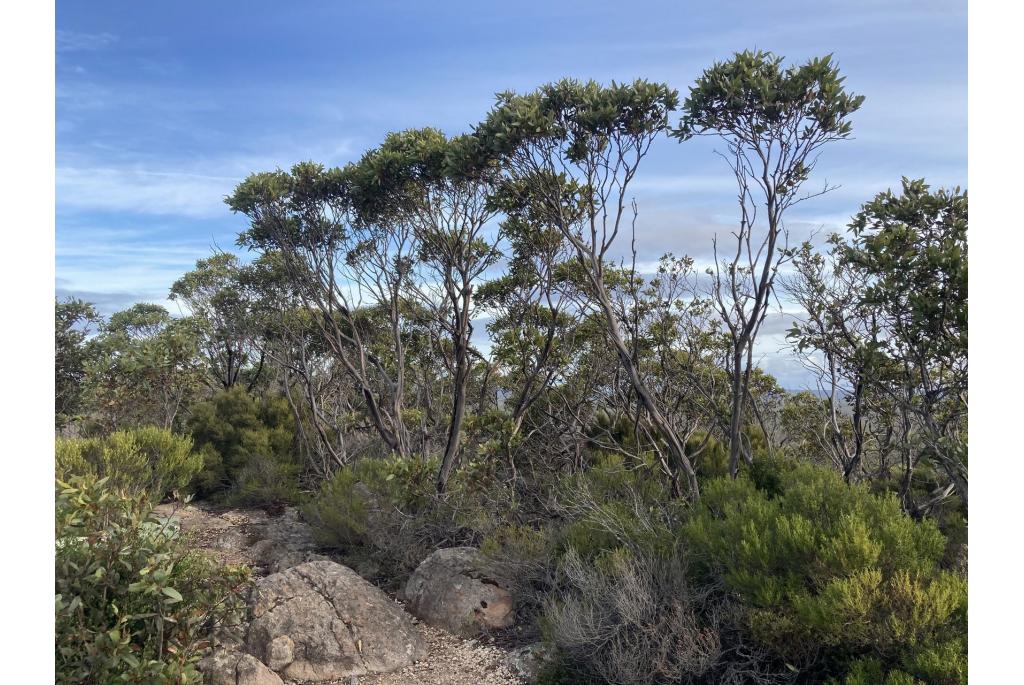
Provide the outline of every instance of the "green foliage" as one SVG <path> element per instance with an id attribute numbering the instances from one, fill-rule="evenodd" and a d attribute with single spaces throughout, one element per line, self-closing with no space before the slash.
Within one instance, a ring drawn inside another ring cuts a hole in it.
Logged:
<path id="1" fill-rule="evenodd" d="M 381 145 L 365 154 L 358 163 L 347 166 L 343 171 L 348 199 L 359 221 L 372 224 L 392 221 L 403 216 L 409 217 L 430 200 L 422 196 L 426 188 L 438 189 L 447 184 L 467 186 L 485 180 L 494 175 L 494 165 L 490 159 L 474 156 L 480 148 L 475 138 L 468 135 L 449 137 L 437 128 L 426 127 L 388 133 Z M 430 250 L 431 235 L 423 235 L 427 242 L 426 249 Z"/>
<path id="2" fill-rule="evenodd" d="M 640 80 L 603 86 L 594 81 L 583 82 L 573 79 L 565 79 L 542 87 L 533 93 L 524 95 L 508 92 L 498 94 L 496 106 L 477 130 L 478 140 L 499 155 L 512 155 L 517 148 L 547 139 L 564 141 L 567 160 L 579 164 L 609 139 L 627 140 L 643 139 L 667 126 L 668 114 L 678 105 L 678 93 L 666 85 Z"/>
<path id="3" fill-rule="evenodd" d="M 74 476 L 96 475 L 97 471 L 93 461 L 100 461 L 102 453 L 99 440 L 93 439 L 65 439 L 57 438 L 55 442 L 55 474 L 58 479 L 66 480 Z"/>
<path id="4" fill-rule="evenodd" d="M 64 301 L 55 303 L 55 423 L 58 428 L 68 423 L 82 409 L 87 367 L 92 355 L 92 348 L 86 343 L 90 325 L 100 322 L 100 317 L 92 304 L 73 298 L 69 298 Z"/>
<path id="5" fill-rule="evenodd" d="M 201 683 L 195 664 L 209 646 L 214 627 L 239 619 L 244 604 L 239 590 L 248 578 L 245 569 L 219 566 L 185 544 L 170 523 L 154 516 L 147 495 L 130 495 L 114 487 L 109 480 L 83 477 L 57 483 L 55 518 L 56 522 L 55 605 L 56 637 L 56 683 L 69 683 Z"/>
<path id="6" fill-rule="evenodd" d="M 912 180 L 903 177 L 901 195 L 895 195 L 890 191 L 883 192 L 864 205 L 849 227 L 855 241 L 846 250 L 845 256 L 849 263 L 871 279 L 864 303 L 879 308 L 888 316 L 899 317 L 891 323 L 899 338 L 892 341 L 892 345 L 922 345 L 934 361 L 966 354 L 968 313 L 967 304 L 968 278 L 967 245 L 967 227 L 968 205 L 967 194 L 959 189 L 931 191 L 924 179 Z"/>
<path id="7" fill-rule="evenodd" d="M 175 319 L 160 305 L 139 303 L 126 310 L 113 314 L 90 345 L 92 355 L 88 370 L 89 401 L 95 412 L 94 418 L 101 432 L 145 425 L 157 425 L 167 428 L 176 428 L 180 411 L 193 400 L 202 383 L 203 376 L 192 320 Z"/>
<path id="8" fill-rule="evenodd" d="M 799 126 L 802 139 L 810 140 L 821 134 L 831 137 L 847 137 L 852 129 L 847 117 L 861 107 L 864 97 L 845 92 L 842 78 L 829 56 L 813 59 L 803 65 L 782 68 L 783 58 L 769 52 L 744 51 L 735 54 L 731 60 L 716 63 L 706 71 L 692 88 L 683 106 L 684 116 L 676 135 L 682 139 L 709 132 L 726 132 L 744 137 L 744 144 L 756 145 L 756 138 L 777 139 Z M 797 184 L 805 177 L 790 179 Z M 798 173 L 808 171 L 803 167 Z"/>
<path id="9" fill-rule="evenodd" d="M 171 493 L 184 490 L 202 467 L 202 457 L 193 450 L 192 438 L 177 435 L 165 429 L 150 426 L 141 428 L 118 431 L 101 438 L 56 439 L 55 448 L 56 473 L 58 478 L 65 479 L 75 476 L 94 475 L 108 480 L 110 487 L 123 490 L 133 495 L 144 493 L 158 500 Z"/>
<path id="10" fill-rule="evenodd" d="M 189 429 L 203 458 L 203 467 L 193 483 L 198 495 L 205 497 L 215 496 L 224 497 L 239 505 L 255 505 L 278 502 L 291 502 L 296 500 L 298 465 L 294 456 L 294 418 L 286 398 L 266 395 L 261 401 L 237 386 L 219 393 L 209 400 L 195 405 L 188 423 Z"/>
<path id="11" fill-rule="evenodd" d="M 717 438 L 706 433 L 698 433 L 691 437 L 685 446 L 696 471 L 702 480 L 714 477 L 724 476 L 728 474 L 728 449 L 725 443 Z"/>
<path id="12" fill-rule="evenodd" d="M 667 553 L 676 546 L 670 524 L 683 510 L 684 504 L 671 496 L 667 480 L 659 474 L 651 458 L 645 462 L 629 464 L 619 454 L 600 454 L 593 465 L 584 472 L 562 479 L 554 489 L 560 506 L 564 511 L 567 521 L 560 535 L 561 552 L 571 549 L 585 559 L 593 559 L 605 552 L 620 548 L 652 550 L 658 553 Z"/>
<path id="13" fill-rule="evenodd" d="M 320 545 L 339 551 L 345 559 L 363 573 L 387 581 L 402 579 L 436 548 L 479 543 L 483 536 L 514 512 L 503 487 L 496 486 L 486 464 L 470 462 L 456 473 L 444 495 L 438 495 L 434 487 L 439 460 L 409 459 L 392 456 L 379 459 L 363 459 L 339 469 L 302 508 L 304 518 L 309 521 Z"/>
<path id="14" fill-rule="evenodd" d="M 249 314 L 249 306 L 240 277 L 242 268 L 236 255 L 219 251 L 207 259 L 197 260 L 195 269 L 185 274 L 172 285 L 169 299 L 186 303 L 190 313 L 190 320 L 199 341 L 199 347 L 212 374 L 220 386 L 228 389 L 248 375 L 250 386 L 256 381 L 262 367 L 262 359 L 255 369 L 251 368 L 256 352 L 254 342 L 256 330 Z"/>
<path id="15" fill-rule="evenodd" d="M 850 225 L 852 243 L 838 247 L 845 264 L 867 285 L 860 300 L 878 320 L 885 331 L 876 346 L 890 360 L 902 392 L 896 393 L 905 409 L 920 417 L 931 447 L 926 455 L 945 471 L 966 506 L 967 498 L 968 292 L 968 197 L 961 189 L 931 191 L 923 179 L 911 180 L 904 177 L 900 196 L 886 190 L 864 206 Z"/>
<path id="16" fill-rule="evenodd" d="M 897 669 L 887 669 L 879 659 L 871 657 L 857 659 L 843 678 L 830 680 L 830 685 L 873 685 L 880 683 L 887 685 L 926 685 L 948 683 L 967 683 L 967 655 L 966 634 L 934 646 L 926 646 L 906 659 Z"/>
<path id="17" fill-rule="evenodd" d="M 717 577 L 750 608 L 748 627 L 755 639 L 787 662 L 809 669 L 816 667 L 835 669 L 852 658 L 877 654 L 887 667 L 921 661 L 922 669 L 929 661 L 928 650 L 946 648 L 966 627 L 966 581 L 961 575 L 940 569 L 946 541 L 932 521 L 916 522 L 904 514 L 893 494 L 873 495 L 864 486 L 848 485 L 832 470 L 804 464 L 785 467 L 766 465 L 757 478 L 719 479 L 707 484 L 700 507 L 682 528 L 683 538 L 703 559 L 713 578 Z M 933 682 L 961 682 L 955 678 Z"/>
<path id="18" fill-rule="evenodd" d="M 370 503 L 368 493 L 358 487 L 363 478 L 372 475 L 367 468 L 347 467 L 338 470 L 332 479 L 324 483 L 314 499 L 304 504 L 302 510 L 304 518 L 311 523 L 317 542 L 325 547 L 339 551 L 352 550 L 369 544 Z M 372 460 L 361 460 L 358 464 L 370 464 Z"/>

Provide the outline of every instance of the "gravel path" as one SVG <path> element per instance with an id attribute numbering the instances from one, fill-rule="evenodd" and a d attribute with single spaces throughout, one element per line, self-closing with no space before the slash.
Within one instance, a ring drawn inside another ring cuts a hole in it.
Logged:
<path id="1" fill-rule="evenodd" d="M 401 670 L 387 674 L 376 674 L 336 681 L 330 685 L 521 685 L 525 682 L 512 674 L 505 664 L 510 651 L 500 647 L 462 638 L 413 619 L 428 646 L 428 657 Z M 161 516 L 173 515 L 179 519 L 182 531 L 192 535 L 197 545 L 222 563 L 243 564 L 251 568 L 254 576 L 259 577 L 266 574 L 252 548 L 257 541 L 295 528 L 274 525 L 275 520 L 261 510 L 239 509 L 215 509 L 202 505 L 191 504 L 175 508 L 164 504 L 156 509 Z M 293 681 L 285 681 L 297 685 L 306 685 Z"/>
<path id="2" fill-rule="evenodd" d="M 428 656 L 423 660 L 401 670 L 388 674 L 378 674 L 359 678 L 358 685 L 514 685 L 523 682 L 511 674 L 505 665 L 506 651 L 498 647 L 484 645 L 454 636 L 443 630 L 420 623 L 417 627 L 428 645 Z"/>

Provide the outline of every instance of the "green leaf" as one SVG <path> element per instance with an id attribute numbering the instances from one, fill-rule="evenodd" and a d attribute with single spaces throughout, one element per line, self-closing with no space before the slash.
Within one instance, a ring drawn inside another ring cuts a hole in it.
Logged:
<path id="1" fill-rule="evenodd" d="M 170 587 L 166 587 L 162 589 L 163 594 L 175 602 L 183 601 L 183 597 L 178 591 Z"/>

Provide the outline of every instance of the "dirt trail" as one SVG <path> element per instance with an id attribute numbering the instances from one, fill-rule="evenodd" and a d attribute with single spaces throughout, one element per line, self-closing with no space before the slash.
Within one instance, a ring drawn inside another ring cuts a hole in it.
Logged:
<path id="1" fill-rule="evenodd" d="M 317 552 L 308 533 L 308 528 L 298 520 L 295 510 L 287 510 L 283 516 L 269 516 L 265 511 L 254 509 L 217 509 L 203 505 L 190 504 L 178 507 L 162 504 L 156 511 L 161 516 L 172 515 L 178 519 L 183 533 L 191 534 L 197 545 L 220 562 L 226 564 L 243 564 L 252 569 L 253 577 L 262 577 L 273 572 L 266 551 L 268 547 L 286 547 L 296 554 Z M 456 636 L 413 619 L 428 646 L 427 658 L 396 672 L 370 675 L 336 681 L 331 685 L 521 685 L 524 681 L 513 675 L 505 664 L 510 652 L 503 648 Z M 297 685 L 304 685 L 295 681 L 285 681 Z"/>

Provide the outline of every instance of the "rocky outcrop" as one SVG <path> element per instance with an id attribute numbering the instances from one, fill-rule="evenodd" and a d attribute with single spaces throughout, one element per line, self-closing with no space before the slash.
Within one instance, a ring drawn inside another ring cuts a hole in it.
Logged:
<path id="1" fill-rule="evenodd" d="M 250 547 L 249 554 L 257 565 L 264 569 L 265 573 L 271 574 L 280 572 L 292 567 L 311 561 L 327 560 L 327 557 L 277 539 L 268 538 L 257 541 Z"/>
<path id="2" fill-rule="evenodd" d="M 486 576 L 479 551 L 469 546 L 438 550 L 425 559 L 408 580 L 404 594 L 408 610 L 426 622 L 463 636 L 471 636 L 485 631 L 509 627 L 514 621 L 513 597 Z"/>
<path id="3" fill-rule="evenodd" d="M 251 621 L 246 639 L 246 649 L 284 678 L 310 682 L 326 681 L 373 673 L 390 672 L 424 658 L 426 647 L 410 618 L 397 603 L 346 567 L 330 561 L 320 560 L 301 564 L 259 580 L 250 598 Z"/>
<path id="4" fill-rule="evenodd" d="M 264 664 L 251 655 L 227 650 L 219 650 L 199 661 L 198 668 L 203 675 L 204 685 L 283 685 L 281 678 Z"/>
<path id="5" fill-rule="evenodd" d="M 309 561 L 324 560 L 328 558 L 315 552 L 316 546 L 310 527 L 300 519 L 298 511 L 293 508 L 286 508 L 282 515 L 269 518 L 250 526 L 250 535 L 255 541 L 249 548 L 249 554 L 253 561 L 268 574 L 276 573 Z"/>

